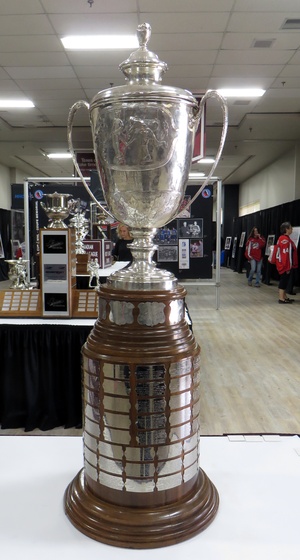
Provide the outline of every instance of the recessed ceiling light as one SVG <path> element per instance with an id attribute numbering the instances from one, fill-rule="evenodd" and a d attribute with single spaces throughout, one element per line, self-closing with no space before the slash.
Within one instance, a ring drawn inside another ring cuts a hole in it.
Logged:
<path id="1" fill-rule="evenodd" d="M 218 93 L 224 97 L 245 98 L 252 98 L 259 97 L 263 96 L 266 90 L 257 88 L 227 88 L 229 89 L 223 88 L 225 89 L 217 89 Z"/>
<path id="2" fill-rule="evenodd" d="M 68 36 L 61 39 L 63 45 L 66 49 L 79 50 L 96 50 L 121 49 L 138 48 L 139 44 L 136 35 L 100 35 L 98 36 Z"/>
<path id="3" fill-rule="evenodd" d="M 69 153 L 51 153 L 46 156 L 50 159 L 71 159 L 72 157 L 73 156 Z"/>
<path id="4" fill-rule="evenodd" d="M 36 106 L 30 101 L 28 100 L 18 100 L 14 99 L 14 100 L 7 99 L 1 100 L 0 98 L 0 107 L 3 108 L 31 108 Z"/>

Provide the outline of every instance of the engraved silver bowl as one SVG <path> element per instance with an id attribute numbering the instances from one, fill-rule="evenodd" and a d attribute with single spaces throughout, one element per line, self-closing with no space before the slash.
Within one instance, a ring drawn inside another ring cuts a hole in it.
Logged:
<path id="1" fill-rule="evenodd" d="M 123 289 L 172 289 L 177 281 L 173 274 L 156 268 L 151 259 L 156 248 L 153 242 L 154 232 L 177 216 L 184 195 L 193 154 L 194 138 L 206 101 L 210 97 L 220 98 L 223 114 L 223 131 L 217 157 L 206 182 L 191 201 L 195 199 L 205 187 L 218 163 L 224 145 L 228 122 L 226 101 L 216 92 L 209 91 L 201 100 L 200 107 L 192 94 L 186 90 L 160 85 L 162 75 L 167 69 L 167 64 L 146 48 L 151 34 L 150 24 L 142 24 L 138 29 L 139 49 L 120 65 L 128 84 L 99 92 L 89 104 L 85 101 L 79 101 L 71 107 L 68 120 L 68 141 L 74 164 L 92 198 L 101 206 L 90 190 L 78 166 L 72 142 L 72 128 L 74 116 L 80 107 L 85 107 L 89 112 L 96 162 L 100 181 L 109 211 L 118 220 L 131 228 L 134 241 L 130 247 L 134 260 L 130 267 L 111 276 L 108 281 L 113 287 Z"/>

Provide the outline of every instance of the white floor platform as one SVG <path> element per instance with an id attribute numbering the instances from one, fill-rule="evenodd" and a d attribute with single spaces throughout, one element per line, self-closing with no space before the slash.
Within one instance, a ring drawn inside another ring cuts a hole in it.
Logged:
<path id="1" fill-rule="evenodd" d="M 62 501 L 65 488 L 82 466 L 82 440 L 77 437 L 33 437 L 1 436 L 0 441 L 0 540 L 1 559 L 9 560 L 62 560 L 77 560 L 97 558 L 113 560 L 151 559 L 155 556 L 156 560 L 180 560 L 184 558 L 194 560 L 300 560 L 300 440 L 298 436 L 282 437 L 275 436 L 221 437 L 202 437 L 201 442 L 201 465 L 218 489 L 220 496 L 220 506 L 218 514 L 212 525 L 196 537 L 178 545 L 161 549 L 140 551 L 110 547 L 89 539 L 75 529 L 64 515 Z"/>

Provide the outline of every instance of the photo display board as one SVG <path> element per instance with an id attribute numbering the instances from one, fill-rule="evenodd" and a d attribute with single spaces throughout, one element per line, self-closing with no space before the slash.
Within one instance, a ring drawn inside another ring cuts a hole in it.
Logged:
<path id="1" fill-rule="evenodd" d="M 208 279 L 212 278 L 212 206 L 213 208 L 212 185 L 206 188 L 189 208 L 185 209 L 187 204 L 197 192 L 199 186 L 190 186 L 187 187 L 185 196 L 181 206 L 181 212 L 177 218 L 158 230 L 154 239 L 155 242 L 158 247 L 157 254 L 157 262 L 159 267 L 166 269 L 174 273 L 177 278 L 198 279 Z"/>

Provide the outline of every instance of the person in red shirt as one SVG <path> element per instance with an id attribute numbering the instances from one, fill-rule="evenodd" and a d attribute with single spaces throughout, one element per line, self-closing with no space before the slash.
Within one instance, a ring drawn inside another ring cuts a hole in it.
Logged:
<path id="1" fill-rule="evenodd" d="M 291 270 L 298 267 L 298 261 L 297 248 L 289 236 L 290 236 L 293 230 L 290 222 L 284 222 L 280 227 L 280 231 L 281 235 L 278 240 L 276 248 L 275 259 L 275 264 L 280 276 L 279 287 L 279 303 L 282 304 L 291 303 L 295 301 L 286 297 L 286 290 Z"/>
<path id="2" fill-rule="evenodd" d="M 248 238 L 246 245 L 245 255 L 249 262 L 251 267 L 250 272 L 248 279 L 248 285 L 252 287 L 252 281 L 255 270 L 256 272 L 256 276 L 255 287 L 260 287 L 259 281 L 260 281 L 262 261 L 262 248 L 265 246 L 266 242 L 263 236 L 260 235 L 257 228 L 254 226 Z"/>

